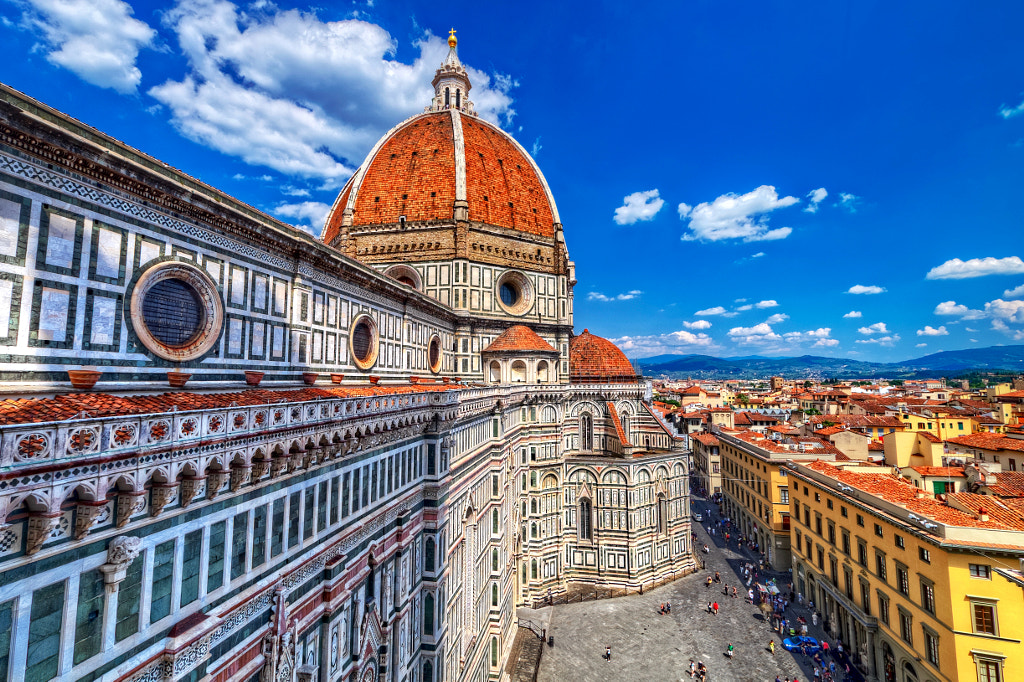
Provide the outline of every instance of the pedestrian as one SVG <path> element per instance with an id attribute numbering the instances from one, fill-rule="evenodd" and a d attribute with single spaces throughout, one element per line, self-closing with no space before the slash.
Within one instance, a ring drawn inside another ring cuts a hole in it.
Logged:
<path id="1" fill-rule="evenodd" d="M 718 615 L 719 607 L 719 605 L 717 601 L 713 603 L 713 611 L 714 615 Z"/>
<path id="2" fill-rule="evenodd" d="M 723 591 L 723 595 L 724 595 L 728 596 L 729 592 L 729 588 L 728 584 L 725 584 Z"/>
<path id="3" fill-rule="evenodd" d="M 735 586 L 731 588 L 731 594 L 733 598 L 738 598 L 737 589 Z"/>
<path id="4" fill-rule="evenodd" d="M 671 612 L 671 604 L 668 602 L 666 602 L 666 614 L 670 614 Z"/>
<path id="5" fill-rule="evenodd" d="M 727 649 L 726 655 L 731 659 L 734 655 L 734 645 L 731 643 L 729 643 Z"/>
<path id="6" fill-rule="evenodd" d="M 817 627 L 818 621 L 818 616 L 817 612 L 813 612 L 812 615 L 812 624 Z"/>
<path id="7" fill-rule="evenodd" d="M 751 604 L 755 603 L 754 602 L 754 595 L 752 587 L 751 589 L 748 589 L 748 599 Z"/>
<path id="8" fill-rule="evenodd" d="M 830 653 L 830 646 L 827 640 L 823 639 L 821 643 L 823 651 L 826 655 Z"/>
<path id="9" fill-rule="evenodd" d="M 665 611 L 665 607 L 664 603 L 661 603 L 659 607 L 659 615 L 663 615 Z"/>
<path id="10" fill-rule="evenodd" d="M 690 678 L 694 677 L 697 669 L 696 667 L 696 663 L 692 657 L 689 661 L 688 671 Z"/>
<path id="11" fill-rule="evenodd" d="M 708 613 L 712 613 L 713 611 L 712 606 L 712 602 L 709 601 L 707 605 L 707 611 Z"/>
<path id="12" fill-rule="evenodd" d="M 775 644 L 774 640 L 770 640 L 769 643 L 768 648 L 770 652 L 774 657 L 775 654 Z"/>
<path id="13" fill-rule="evenodd" d="M 610 646 L 606 646 L 606 653 L 605 651 L 604 657 L 606 661 L 610 661 L 611 657 L 611 651 Z"/>
<path id="14" fill-rule="evenodd" d="M 714 579 L 710 576 L 709 575 L 706 579 L 706 588 L 710 587 Z"/>

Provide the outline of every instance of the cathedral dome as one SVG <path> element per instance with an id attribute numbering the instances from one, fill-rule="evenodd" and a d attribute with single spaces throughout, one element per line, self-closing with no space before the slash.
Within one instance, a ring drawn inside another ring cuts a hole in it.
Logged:
<path id="1" fill-rule="evenodd" d="M 582 334 L 573 338 L 570 343 L 570 379 L 572 383 L 608 383 L 631 382 L 636 381 L 636 373 L 631 364 L 622 351 L 614 344 L 606 339 L 590 334 L 586 328 Z"/>
<path id="2" fill-rule="evenodd" d="M 552 239 L 559 220 L 554 200 L 543 176 L 533 159 L 508 133 L 476 116 L 451 108 L 416 115 L 395 127 L 378 142 L 347 184 L 333 207 L 322 236 L 324 242 L 329 243 L 337 236 L 347 214 L 352 227 L 387 224 L 451 221 L 456 208 L 463 205 L 468 211 L 468 220 Z"/>

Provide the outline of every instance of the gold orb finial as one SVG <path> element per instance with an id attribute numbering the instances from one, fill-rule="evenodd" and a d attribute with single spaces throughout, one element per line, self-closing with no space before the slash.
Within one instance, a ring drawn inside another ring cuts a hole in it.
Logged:
<path id="1" fill-rule="evenodd" d="M 451 28 L 449 34 L 448 40 L 448 44 L 451 48 L 455 48 L 457 45 L 457 40 L 455 36 L 456 30 L 453 28 Z"/>

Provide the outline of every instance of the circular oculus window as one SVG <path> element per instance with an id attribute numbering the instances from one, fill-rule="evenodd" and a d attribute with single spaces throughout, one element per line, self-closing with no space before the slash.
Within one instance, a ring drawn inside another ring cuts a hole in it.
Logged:
<path id="1" fill-rule="evenodd" d="M 431 372 L 436 374 L 442 370 L 442 359 L 441 340 L 439 336 L 435 334 L 431 338 L 428 345 L 428 361 Z"/>
<path id="2" fill-rule="evenodd" d="M 349 348 L 353 362 L 360 370 L 367 370 L 373 367 L 378 357 L 379 343 L 378 329 L 376 323 L 370 315 L 362 314 L 355 319 L 350 330 L 349 339 Z"/>
<path id="3" fill-rule="evenodd" d="M 496 293 L 499 304 L 504 311 L 510 314 L 520 316 L 526 314 L 533 306 L 534 293 L 532 284 L 528 277 L 517 271 L 508 271 L 498 278 L 496 285 Z"/>
<path id="4" fill-rule="evenodd" d="M 151 267 L 141 275 L 132 292 L 130 302 L 130 317 L 136 335 L 145 347 L 160 358 L 176 362 L 190 361 L 202 357 L 217 343 L 223 322 L 223 306 L 216 285 L 206 272 L 191 264 L 176 262 L 166 262 Z"/>

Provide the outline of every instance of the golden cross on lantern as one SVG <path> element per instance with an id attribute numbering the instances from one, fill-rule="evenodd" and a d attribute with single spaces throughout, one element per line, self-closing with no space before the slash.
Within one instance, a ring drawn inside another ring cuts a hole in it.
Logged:
<path id="1" fill-rule="evenodd" d="M 451 28 L 449 34 L 448 43 L 450 47 L 454 48 L 457 44 L 457 40 L 455 36 L 456 32 L 455 28 Z"/>

